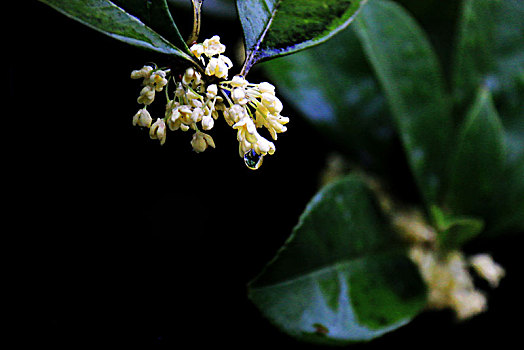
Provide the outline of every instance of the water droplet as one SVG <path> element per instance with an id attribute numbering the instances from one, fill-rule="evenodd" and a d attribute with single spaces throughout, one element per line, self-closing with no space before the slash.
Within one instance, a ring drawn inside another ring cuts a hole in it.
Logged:
<path id="1" fill-rule="evenodd" d="M 258 169 L 262 164 L 263 160 L 263 155 L 260 155 L 256 153 L 254 149 L 251 149 L 245 153 L 244 156 L 244 160 L 246 165 L 249 169 L 254 170 Z"/>

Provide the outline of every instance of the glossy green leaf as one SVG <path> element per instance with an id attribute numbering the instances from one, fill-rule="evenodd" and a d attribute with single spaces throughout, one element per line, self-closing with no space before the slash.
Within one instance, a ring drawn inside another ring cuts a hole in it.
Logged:
<path id="1" fill-rule="evenodd" d="M 161 35 L 175 46 L 190 55 L 190 51 L 186 43 L 182 37 L 177 27 L 169 10 L 168 5 L 166 0 L 151 0 L 147 1 L 141 0 L 112 0 L 112 2 L 132 15 L 137 17 L 146 25 Z"/>
<path id="2" fill-rule="evenodd" d="M 465 216 L 458 216 L 443 212 L 440 208 L 433 206 L 431 210 L 438 232 L 437 240 L 440 247 L 447 250 L 459 249 L 466 243 L 481 233 L 484 227 L 484 223 L 482 219 Z"/>
<path id="3" fill-rule="evenodd" d="M 449 99 L 445 92 L 443 78 L 435 53 L 424 33 L 411 16 L 398 5 L 389 1 L 370 0 L 357 17 L 353 25 L 362 43 L 365 52 L 371 63 L 384 90 L 410 165 L 420 191 L 428 204 L 436 202 L 441 188 L 446 166 L 446 156 L 450 148 L 450 143 L 453 132 L 453 126 L 450 114 Z"/>
<path id="4" fill-rule="evenodd" d="M 353 29 L 353 24 L 338 34 L 336 38 L 316 47 L 288 56 L 275 59 L 261 64 L 271 81 L 278 86 L 278 93 L 283 95 L 288 103 L 316 127 L 359 162 L 375 169 L 386 166 L 393 142 L 394 134 L 392 122 L 384 96 L 371 68 L 366 59 Z"/>
<path id="5" fill-rule="evenodd" d="M 473 102 L 477 90 L 482 86 L 490 90 L 507 133 L 508 154 L 511 159 L 518 158 L 519 154 L 524 153 L 524 17 L 524 2 L 520 0 L 506 0 L 502 1 L 486 0 L 464 0 L 462 8 L 462 14 L 459 26 L 456 54 L 454 65 L 454 96 L 460 107 L 464 109 Z"/>
<path id="6" fill-rule="evenodd" d="M 425 306 L 425 289 L 417 269 L 408 258 L 375 201 L 373 193 L 359 177 L 349 176 L 327 186 L 313 198 L 302 215 L 290 238 L 277 256 L 249 286 L 249 297 L 266 317 L 281 330 L 299 339 L 315 342 L 337 344 L 368 340 L 399 327 L 410 321 Z"/>
<path id="7" fill-rule="evenodd" d="M 489 90 L 480 88 L 475 102 L 468 113 L 464 122 L 459 131 L 458 140 L 452 163 L 448 204 L 455 213 L 477 215 L 484 215 L 492 197 L 498 181 L 504 181 L 501 177 L 505 162 L 505 149 L 503 128 L 494 106 Z"/>
<path id="8" fill-rule="evenodd" d="M 303 0 L 299 1 L 291 0 L 236 0 L 237 7 L 244 34 L 246 53 L 246 60 L 243 70 L 243 74 L 247 73 L 253 64 L 258 61 L 291 53 L 322 43 L 347 26 L 353 19 L 355 15 L 367 0 Z"/>
<path id="9" fill-rule="evenodd" d="M 104 0 L 39 0 L 42 2 L 54 8 L 61 13 L 109 36 L 135 46 L 170 55 L 174 55 L 192 61 L 191 57 L 173 45 L 138 19 L 123 10 L 110 1 Z"/>

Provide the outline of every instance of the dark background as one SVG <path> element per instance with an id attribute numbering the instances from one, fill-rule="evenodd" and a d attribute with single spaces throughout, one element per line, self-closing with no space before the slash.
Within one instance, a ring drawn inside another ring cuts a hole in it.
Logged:
<path id="1" fill-rule="evenodd" d="M 318 188 L 318 178 L 327 154 L 337 149 L 285 103 L 284 114 L 292 118 L 287 132 L 276 141 L 277 154 L 267 157 L 260 171 L 249 171 L 238 156 L 236 133 L 219 119 L 211 133 L 218 147 L 196 155 L 190 146 L 191 133 L 169 132 L 164 147 L 149 138 L 148 132 L 130 124 L 139 106 L 136 101 L 141 85 L 129 78 L 130 72 L 152 61 L 164 66 L 164 58 L 127 45 L 92 30 L 35 1 L 20 1 L 5 14 L 17 19 L 6 34 L 10 46 L 7 51 L 9 96 L 2 131 L 8 144 L 4 149 L 8 179 L 3 185 L 9 207 L 4 233 L 15 240 L 7 242 L 8 270 L 14 277 L 15 297 L 7 302 L 16 310 L 14 340 L 22 344 L 32 339 L 46 345 L 75 347 L 82 344 L 115 345 L 176 345 L 189 341 L 193 346 L 264 347 L 279 345 L 308 349 L 317 347 L 296 342 L 269 325 L 247 298 L 245 286 L 272 257 L 288 236 L 310 198 Z M 459 344 L 474 346 L 494 341 L 520 341 L 522 298 L 516 282 L 521 275 L 520 241 L 515 236 L 492 241 L 482 241 L 466 247 L 472 253 L 489 251 L 508 271 L 499 288 L 489 292 L 489 311 L 464 323 L 457 323 L 450 312 L 425 312 L 409 325 L 359 348 L 380 348 L 397 345 L 412 347 Z M 237 46 L 242 31 L 238 23 L 227 19 L 204 18 L 201 39 L 218 33 L 229 50 Z M 450 34 L 453 23 L 444 22 L 446 7 L 428 17 L 429 10 L 417 8 L 416 2 L 403 1 L 426 16 L 423 25 L 442 25 L 442 37 Z M 190 28 L 191 16 L 183 12 L 174 16 L 181 29 Z M 262 81 L 261 72 L 253 69 L 249 80 Z M 445 46 L 437 37 L 437 47 Z"/>

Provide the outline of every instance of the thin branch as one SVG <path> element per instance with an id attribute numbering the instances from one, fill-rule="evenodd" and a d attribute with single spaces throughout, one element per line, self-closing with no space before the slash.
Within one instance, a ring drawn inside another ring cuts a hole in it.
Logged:
<path id="1" fill-rule="evenodd" d="M 204 0 L 192 0 L 193 8 L 194 19 L 193 26 L 192 34 L 191 35 L 186 42 L 190 46 L 193 42 L 197 41 L 200 31 L 201 19 L 201 7 L 203 3 Z"/>

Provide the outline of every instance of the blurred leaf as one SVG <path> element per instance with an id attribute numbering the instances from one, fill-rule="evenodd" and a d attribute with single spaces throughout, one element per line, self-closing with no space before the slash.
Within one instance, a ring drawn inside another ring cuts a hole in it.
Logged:
<path id="1" fill-rule="evenodd" d="M 344 28 L 351 22 L 358 11 L 367 0 L 303 0 L 299 1 L 289 0 L 237 0 L 237 9 L 243 29 L 246 52 L 246 60 L 243 70 L 244 75 L 257 61 L 287 54 L 313 46 L 325 41 Z"/>
<path id="2" fill-rule="evenodd" d="M 166 0 L 151 0 L 147 1 L 141 0 L 113 0 L 112 2 L 129 13 L 139 18 L 146 25 L 161 35 L 175 46 L 190 55 L 190 51 L 180 33 L 170 13 Z"/>
<path id="3" fill-rule="evenodd" d="M 449 214 L 444 212 L 438 207 L 434 206 L 431 209 L 438 231 L 437 239 L 440 247 L 447 250 L 459 249 L 467 242 L 481 233 L 484 227 L 484 223 L 483 220 L 476 218 L 464 216 L 458 216 Z"/>
<path id="4" fill-rule="evenodd" d="M 462 14 L 459 25 L 456 54 L 454 66 L 454 95 L 460 107 L 464 109 L 473 102 L 477 91 L 482 85 L 491 91 L 501 119 L 507 132 L 508 157 L 515 160 L 524 150 L 524 2 L 520 0 L 506 0 L 502 1 L 486 0 L 464 0 L 462 8 Z"/>
<path id="5" fill-rule="evenodd" d="M 63 14 L 80 22 L 109 36 L 135 46 L 170 55 L 174 55 L 193 62 L 191 57 L 170 43 L 135 17 L 129 14 L 111 2 L 106 0 L 39 0 L 52 7 Z"/>
<path id="6" fill-rule="evenodd" d="M 410 321 L 425 306 L 425 288 L 416 268 L 407 257 L 397 240 L 397 235 L 390 227 L 375 201 L 373 193 L 361 180 L 353 175 L 325 187 L 311 200 L 290 237 L 277 256 L 249 286 L 249 296 L 266 317 L 283 331 L 301 340 L 324 343 L 344 343 L 368 340 L 399 327 Z"/>
<path id="7" fill-rule="evenodd" d="M 449 100 L 444 90 L 443 77 L 434 52 L 424 33 L 410 15 L 398 5 L 388 1 L 370 0 L 357 17 L 353 25 L 363 45 L 364 50 L 372 65 L 384 90 L 409 162 L 418 186 L 427 204 L 433 203 L 437 200 L 444 176 L 450 144 L 453 127 L 450 113 Z"/>
<path id="8" fill-rule="evenodd" d="M 502 180 L 497 183 L 491 203 L 492 203 L 491 209 L 489 213 L 489 229 L 487 233 L 489 235 L 504 233 L 514 233 L 524 231 L 524 152 L 519 158 L 507 164 L 505 169 L 501 177 Z"/>
<path id="9" fill-rule="evenodd" d="M 219 17 L 223 19 L 232 20 L 238 19 L 235 6 L 235 0 L 206 0 L 203 5 L 202 9 L 206 15 L 210 15 L 214 17 Z M 192 6 L 191 2 L 187 0 L 168 0 L 168 3 L 179 8 L 190 9 Z"/>
<path id="10" fill-rule="evenodd" d="M 486 209 L 490 202 L 498 181 L 504 181 L 501 177 L 505 161 L 504 133 L 502 125 L 494 106 L 489 90 L 480 88 L 475 102 L 469 111 L 459 132 L 457 145 L 452 163 L 448 203 L 451 209 L 460 214 L 482 215 L 486 214 Z"/>
<path id="11" fill-rule="evenodd" d="M 261 65 L 270 78 L 278 87 L 278 92 L 282 94 L 288 102 L 313 124 L 360 161 L 374 168 L 384 166 L 392 146 L 394 135 L 393 127 L 384 96 L 361 48 L 353 29 L 351 25 L 339 34 L 335 40 L 330 40 L 316 47 L 291 55 L 266 62 Z"/>

